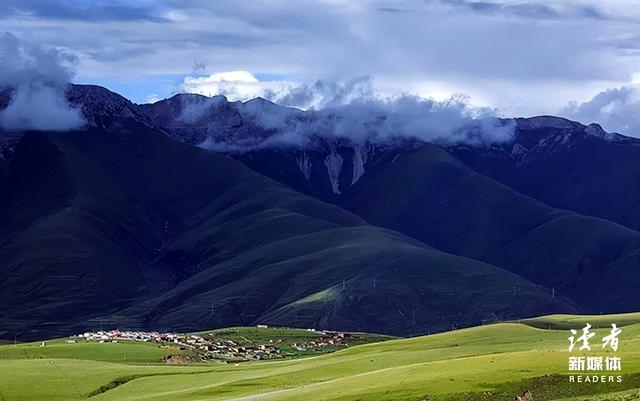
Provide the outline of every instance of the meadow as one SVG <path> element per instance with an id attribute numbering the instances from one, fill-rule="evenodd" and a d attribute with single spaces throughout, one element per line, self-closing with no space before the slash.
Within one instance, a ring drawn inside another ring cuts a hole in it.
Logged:
<path id="1" fill-rule="evenodd" d="M 229 400 L 269 400 L 380 401 L 395 400 L 466 401 L 509 400 L 528 389 L 536 400 L 593 401 L 640 399 L 640 314 L 587 317 L 559 315 L 507 323 L 500 323 L 420 337 L 393 340 L 354 346 L 324 355 L 277 361 L 260 361 L 228 364 L 216 362 L 168 365 L 161 362 L 168 355 L 187 351 L 135 343 L 68 343 L 62 340 L 50 341 L 45 348 L 38 343 L 0 345 L 0 400 L 7 401 L 141 400 L 160 401 Z M 580 331 L 587 321 L 597 328 L 589 355 L 613 356 L 614 351 L 601 349 L 600 338 L 609 332 L 608 325 L 613 322 L 621 326 L 620 347 L 615 355 L 622 358 L 622 383 L 568 383 L 569 327 Z M 259 339 L 261 333 L 253 328 L 225 329 L 232 335 L 250 340 Z"/>

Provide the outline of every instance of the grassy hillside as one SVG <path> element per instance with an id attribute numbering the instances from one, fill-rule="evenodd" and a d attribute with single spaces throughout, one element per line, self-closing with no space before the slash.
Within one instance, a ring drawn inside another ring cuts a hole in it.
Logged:
<path id="1" fill-rule="evenodd" d="M 91 327 L 155 328 L 167 331 L 193 331 L 207 328 L 252 325 L 257 323 L 406 335 L 469 325 L 488 319 L 507 319 L 551 313 L 570 313 L 576 310 L 572 302 L 560 297 L 553 299 L 548 291 L 496 266 L 444 253 L 396 232 L 372 226 L 347 211 L 296 192 L 254 172 L 233 159 L 175 141 L 143 125 L 117 120 L 112 130 L 95 129 L 67 134 L 26 134 L 16 149 L 6 192 L 1 194 L 2 226 L 8 233 L 0 242 L 0 337 L 31 339 L 74 334 Z M 505 303 L 514 286 L 520 289 L 517 297 Z"/>
<path id="2" fill-rule="evenodd" d="M 222 340 L 233 341 L 240 346 L 245 347 L 258 346 L 262 344 L 273 344 L 283 353 L 286 358 L 295 358 L 319 355 L 344 349 L 350 347 L 369 343 L 387 341 L 396 337 L 367 333 L 347 333 L 348 337 L 343 344 L 332 344 L 323 339 L 330 338 L 333 334 L 320 331 L 312 331 L 304 329 L 269 327 L 237 327 L 235 328 L 226 328 L 202 332 L 200 334 L 215 341 Z M 314 340 L 323 343 L 317 346 L 311 345 Z M 304 345 L 306 349 L 295 348 L 300 344 Z"/>
<path id="3" fill-rule="evenodd" d="M 194 356 L 191 352 L 174 347 L 160 347 L 154 344 L 126 342 L 97 344 L 93 342 L 79 341 L 70 345 L 65 338 L 45 341 L 46 346 L 41 346 L 41 342 L 12 344 L 0 347 L 0 360 L 19 359 L 63 359 L 86 360 L 105 362 L 122 362 L 130 364 L 145 363 L 161 363 L 163 358 L 172 355 Z"/>
<path id="4" fill-rule="evenodd" d="M 640 155 L 640 143 L 637 139 L 615 135 L 591 135 L 584 131 L 585 127 L 579 125 L 569 129 L 552 129 L 548 128 L 518 129 L 515 141 L 495 146 L 490 152 L 471 148 L 456 149 L 454 153 L 474 170 L 493 178 L 523 193 L 538 199 L 552 206 L 576 211 L 581 214 L 595 216 L 614 221 L 636 230 L 640 228 L 640 210 L 637 206 L 640 190 L 636 184 L 640 175 L 640 167 L 636 161 Z M 527 156 L 514 158 L 513 149 Z"/>
<path id="5" fill-rule="evenodd" d="M 349 193 L 345 193 L 345 207 L 372 223 L 398 231 L 450 253 L 466 256 L 502 267 L 568 297 L 591 313 L 608 313 L 634 311 L 640 308 L 637 294 L 640 289 L 640 233 L 613 222 L 553 208 L 472 170 L 442 148 L 432 144 L 425 144 L 418 148 L 395 155 L 391 154 L 371 166 Z"/>
<path id="6" fill-rule="evenodd" d="M 626 314 L 616 314 L 614 318 L 609 315 L 553 315 L 534 318 L 521 320 L 519 322 L 530 326 L 545 329 L 567 330 L 579 326 L 584 326 L 587 322 L 596 328 L 609 328 L 613 318 L 618 327 L 628 326 L 640 323 L 640 313 L 628 313 Z"/>
<path id="7" fill-rule="evenodd" d="M 631 400 L 640 388 L 640 323 L 626 325 L 620 337 L 620 348 L 616 354 L 623 359 L 623 382 L 610 384 L 569 384 L 567 377 L 567 330 L 543 330 L 519 323 L 503 323 L 428 336 L 388 341 L 352 347 L 332 354 L 297 360 L 180 366 L 163 366 L 152 364 L 95 361 L 89 356 L 85 359 L 25 359 L 13 354 L 12 359 L 0 359 L 0 367 L 6 380 L 0 381 L 0 400 L 82 400 L 91 395 L 93 400 L 165 400 L 169 401 L 198 400 L 364 400 L 372 401 L 418 400 L 512 401 L 515 395 L 529 389 L 537 400 Z M 578 330 L 585 319 L 592 321 L 591 317 L 548 317 L 547 321 L 565 322 L 574 321 Z M 609 316 L 600 319 L 621 323 L 627 317 Z M 594 348 L 592 355 L 612 356 L 612 351 L 603 352 Z M 599 328 L 597 338 L 609 332 Z M 0 346 L 0 355 L 12 346 Z M 117 344 L 92 344 L 97 347 Z M 63 344 L 70 348 L 77 344 Z"/>

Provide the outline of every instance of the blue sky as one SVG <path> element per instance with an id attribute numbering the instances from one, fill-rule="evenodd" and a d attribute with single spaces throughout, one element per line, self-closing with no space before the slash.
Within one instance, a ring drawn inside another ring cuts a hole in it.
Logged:
<path id="1" fill-rule="evenodd" d="M 128 1 L 38 0 L 4 0 L 0 6 L 0 27 L 21 40 L 70 52 L 77 57 L 75 82 L 101 84 L 139 103 L 187 90 L 209 95 L 222 92 L 236 98 L 247 98 L 321 80 L 343 82 L 369 76 L 376 93 L 387 96 L 404 92 L 440 100 L 463 93 L 472 105 L 496 108 L 503 115 L 528 115 L 548 113 L 611 120 L 611 112 L 637 110 L 636 88 L 640 80 L 640 5 L 637 1 L 437 0 L 376 1 L 316 0 L 311 1 L 257 0 L 252 2 L 192 0 Z M 626 89 L 614 94 L 611 89 Z M 625 98 L 614 97 L 624 92 Z"/>

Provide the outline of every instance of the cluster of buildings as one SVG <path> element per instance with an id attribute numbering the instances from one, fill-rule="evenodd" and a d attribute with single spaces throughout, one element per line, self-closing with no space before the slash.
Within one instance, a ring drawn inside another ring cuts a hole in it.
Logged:
<path id="1" fill-rule="evenodd" d="M 352 335 L 350 333 L 334 332 L 318 332 L 323 335 L 309 341 L 303 342 L 297 342 L 293 344 L 293 348 L 297 349 L 299 351 L 304 351 L 315 348 L 316 349 L 331 346 L 349 346 L 348 341 L 352 339 Z"/>
<path id="2" fill-rule="evenodd" d="M 202 346 L 202 356 L 206 359 L 240 360 L 257 360 L 281 358 L 289 355 L 279 347 L 283 340 L 268 340 L 268 343 L 255 345 L 239 345 L 235 340 L 212 339 L 209 344 Z"/>
<path id="3" fill-rule="evenodd" d="M 148 342 L 169 343 L 173 343 L 185 336 L 176 334 L 139 331 L 131 331 L 112 330 L 108 331 L 86 332 L 77 336 L 88 341 L 105 342 L 118 342 L 119 340 Z"/>
<path id="4" fill-rule="evenodd" d="M 150 342 L 166 346 L 170 345 L 178 347 L 182 350 L 190 350 L 196 353 L 203 360 L 215 359 L 229 361 L 239 361 L 283 358 L 289 356 L 293 356 L 296 351 L 301 352 L 316 350 L 331 346 L 349 346 L 348 341 L 353 337 L 349 333 L 317 331 L 318 336 L 305 341 L 300 341 L 286 344 L 282 339 L 270 339 L 260 344 L 252 343 L 248 341 L 241 342 L 231 339 L 227 339 L 214 335 L 180 334 L 152 332 L 119 330 L 111 330 L 109 331 L 86 332 L 76 337 L 82 340 L 101 343 L 127 341 Z M 69 339 L 70 343 L 76 342 L 76 339 Z"/>

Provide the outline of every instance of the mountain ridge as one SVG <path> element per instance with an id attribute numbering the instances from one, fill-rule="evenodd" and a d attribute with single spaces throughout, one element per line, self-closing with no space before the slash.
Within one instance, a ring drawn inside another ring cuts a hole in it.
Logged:
<path id="1" fill-rule="evenodd" d="M 350 212 L 296 192 L 249 169 L 232 158 L 171 140 L 162 132 L 142 124 L 104 119 L 104 126 L 67 133 L 25 133 L 15 150 L 8 188 L 2 197 L 3 225 L 6 233 L 0 246 L 0 302 L 4 338 L 42 338 L 100 327 L 133 327 L 194 330 L 203 327 L 289 322 L 301 327 L 391 332 L 406 335 L 466 324 L 496 316 L 503 320 L 546 312 L 572 312 L 580 308 L 565 297 L 552 298 L 549 291 L 495 266 L 442 252 L 399 233 L 371 226 Z M 507 306 L 498 300 L 510 293 L 515 285 L 522 294 Z M 452 277 L 457 277 L 455 289 L 446 285 Z"/>
<path id="2" fill-rule="evenodd" d="M 612 222 L 556 208 L 509 185 L 505 178 L 482 170 L 483 163 L 498 155 L 494 168 L 535 165 L 589 143 L 607 141 L 621 148 L 635 147 L 637 140 L 608 134 L 595 125 L 587 126 L 556 117 L 545 116 L 516 120 L 513 140 L 480 146 L 428 143 L 409 138 L 380 143 L 316 136 L 303 147 L 276 141 L 282 122 L 311 118 L 309 114 L 260 99 L 247 102 L 228 102 L 226 98 L 179 95 L 152 105 L 137 105 L 101 87 L 71 87 L 70 103 L 81 110 L 89 125 L 82 130 L 66 133 L 3 133 L 14 144 L 6 148 L 0 167 L 2 223 L 0 254 L 4 293 L 5 337 L 18 330 L 25 339 L 103 325 L 189 330 L 201 327 L 264 323 L 409 335 L 475 323 L 487 319 L 507 319 L 554 312 L 618 312 L 638 309 L 634 295 L 639 288 L 640 233 Z M 213 135 L 231 141 L 213 150 L 198 149 Z M 184 101 L 202 108 L 185 116 Z M 26 320 L 20 308 L 30 308 L 35 312 Z"/>

